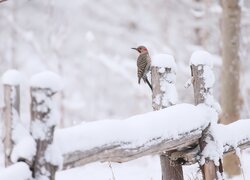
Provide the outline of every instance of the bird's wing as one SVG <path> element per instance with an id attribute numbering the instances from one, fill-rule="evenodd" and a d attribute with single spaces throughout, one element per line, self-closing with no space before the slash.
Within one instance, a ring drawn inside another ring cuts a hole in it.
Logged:
<path id="1" fill-rule="evenodd" d="M 142 54 L 138 57 L 137 62 L 137 73 L 139 80 L 144 76 L 145 71 L 148 64 L 148 54 Z"/>

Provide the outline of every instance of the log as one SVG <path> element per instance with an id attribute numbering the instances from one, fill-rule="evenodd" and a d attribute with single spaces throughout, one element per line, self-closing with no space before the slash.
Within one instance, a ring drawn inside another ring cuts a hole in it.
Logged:
<path id="1" fill-rule="evenodd" d="M 119 142 L 101 145 L 87 150 L 71 152 L 63 155 L 64 159 L 63 165 L 63 169 L 66 169 L 85 165 L 89 163 L 100 161 L 103 162 L 107 161 L 120 163 L 125 162 L 149 155 L 153 155 L 162 154 L 162 152 L 174 150 L 178 148 L 183 148 L 192 144 L 198 141 L 201 136 L 202 128 L 198 128 L 200 129 L 195 129 L 190 132 L 187 132 L 179 135 L 179 138 L 175 139 L 171 138 L 170 139 L 164 138 L 166 139 L 160 137 L 151 139 L 145 143 L 138 146 L 134 146 L 132 142 Z"/>
<path id="2" fill-rule="evenodd" d="M 99 161 L 104 162 L 108 161 L 121 163 L 136 159 L 144 156 L 162 154 L 162 152 L 166 151 L 168 152 L 177 149 L 186 149 L 182 151 L 175 151 L 168 157 L 171 161 L 171 165 L 175 166 L 181 164 L 186 165 L 190 165 L 199 162 L 200 149 L 199 146 L 193 148 L 192 145 L 197 144 L 199 139 L 201 136 L 203 128 L 198 129 L 194 130 L 190 133 L 187 132 L 180 135 L 179 134 L 179 138 L 174 140 L 165 138 L 166 139 L 156 138 L 156 137 L 138 146 L 134 145 L 133 146 L 133 142 L 115 142 L 107 144 L 101 144 L 89 149 L 84 150 L 80 150 L 68 153 L 63 154 L 64 161 L 63 162 L 63 169 L 66 169 L 85 165 L 90 163 Z M 243 150 L 250 147 L 250 139 L 240 139 L 237 147 Z M 224 154 L 231 153 L 235 151 L 235 144 L 224 144 Z M 187 147 L 192 147 L 188 150 Z M 178 162 L 175 164 L 172 162 Z"/>

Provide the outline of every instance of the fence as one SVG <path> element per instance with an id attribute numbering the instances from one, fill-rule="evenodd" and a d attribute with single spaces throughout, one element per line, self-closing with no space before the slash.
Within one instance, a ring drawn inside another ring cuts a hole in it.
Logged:
<path id="1" fill-rule="evenodd" d="M 212 88 L 214 80 L 209 55 L 204 52 L 198 52 L 191 57 L 191 76 L 188 85 L 193 84 L 194 92 L 195 105 L 185 104 L 176 105 L 176 99 L 175 78 L 176 70 L 173 58 L 169 56 L 158 56 L 153 64 L 152 71 L 152 84 L 153 88 L 152 101 L 153 107 L 155 111 L 126 119 L 122 121 L 111 121 L 95 122 L 64 129 L 55 130 L 56 122 L 54 116 L 53 101 L 53 97 L 60 89 L 60 81 L 58 76 L 49 72 L 39 74 L 32 78 L 30 91 L 31 97 L 31 123 L 30 130 L 23 128 L 19 120 L 20 106 L 19 108 L 20 96 L 20 89 L 19 82 L 12 81 L 19 76 L 17 72 L 8 72 L 4 78 L 4 95 L 5 99 L 4 116 L 4 129 L 5 135 L 3 139 L 4 145 L 5 163 L 6 167 L 13 168 L 13 166 L 27 170 L 27 166 L 30 168 L 32 175 L 35 179 L 45 177 L 51 180 L 55 180 L 55 174 L 58 169 L 66 169 L 85 165 L 89 163 L 98 161 L 123 162 L 129 161 L 143 156 L 159 154 L 161 161 L 163 180 L 168 180 L 172 179 L 179 180 L 183 179 L 182 165 L 200 163 L 203 176 L 204 179 L 219 179 L 223 173 L 223 168 L 220 160 L 225 153 L 232 152 L 237 148 L 245 148 L 249 147 L 250 141 L 250 133 L 248 130 L 229 134 L 223 134 L 225 128 L 229 129 L 233 131 L 236 126 L 241 127 L 249 127 L 250 121 L 241 121 L 228 125 L 222 126 L 217 124 L 219 110 L 218 105 L 213 99 Z M 182 123 L 188 120 L 187 127 L 177 128 Z M 221 132 L 220 135 L 225 138 L 218 138 L 218 134 L 214 133 L 215 129 Z M 217 155 L 208 153 L 212 149 L 216 149 Z M 136 131 L 135 126 L 142 129 L 140 133 Z M 153 133 L 149 136 L 148 134 L 149 130 Z M 108 132 L 113 135 L 103 135 Z M 97 127 L 102 127 L 102 131 Z M 112 131 L 109 127 L 113 127 Z"/>

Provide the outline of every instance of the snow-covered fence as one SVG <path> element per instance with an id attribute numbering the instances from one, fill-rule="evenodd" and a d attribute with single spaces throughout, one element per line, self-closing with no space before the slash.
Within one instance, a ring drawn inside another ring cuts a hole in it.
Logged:
<path id="1" fill-rule="evenodd" d="M 53 155 L 53 149 L 51 145 L 53 141 L 54 133 L 54 129 L 57 123 L 54 114 L 54 110 L 52 100 L 53 95 L 57 93 L 60 89 L 60 80 L 59 76 L 53 73 L 49 72 L 43 72 L 32 77 L 31 82 L 31 120 L 32 122 L 31 127 L 31 131 L 32 135 L 35 140 L 36 144 L 36 153 L 32 167 L 33 171 L 33 177 L 39 179 L 45 177 L 51 180 L 55 180 L 55 173 L 57 169 L 57 163 L 52 160 L 54 160 Z"/>
<path id="2" fill-rule="evenodd" d="M 153 56 L 152 61 L 151 80 L 153 88 L 152 101 L 152 106 L 155 111 L 158 110 L 169 107 L 176 104 L 178 99 L 177 95 L 177 91 L 175 86 L 176 76 L 176 65 L 173 56 L 166 54 L 159 54 L 161 55 L 157 55 Z M 179 180 L 184 180 L 182 166 L 174 161 L 171 161 L 169 158 L 173 152 L 177 151 L 175 150 L 171 150 L 173 151 L 165 151 L 160 153 L 160 157 L 162 173 L 162 180 L 173 180 L 171 179 Z M 175 164 L 175 166 L 172 165 Z"/>
<path id="3" fill-rule="evenodd" d="M 212 92 L 214 81 L 214 76 L 212 70 L 211 71 L 212 65 L 212 58 L 210 54 L 204 51 L 198 51 L 194 53 L 193 54 L 190 61 L 193 86 L 194 90 L 194 95 L 195 103 L 196 105 L 201 104 L 205 104 L 205 105 L 215 109 L 216 112 L 217 103 L 214 101 Z M 219 166 L 216 166 L 213 160 L 210 159 L 202 154 L 201 155 L 205 157 L 201 157 L 207 162 L 201 162 L 201 168 L 204 180 L 205 179 L 217 179 L 219 174 L 223 172 L 218 171 L 220 170 Z M 217 123 L 218 118 L 211 120 L 216 122 L 210 122 L 207 127 L 203 130 L 202 135 L 202 136 L 199 140 L 200 151 L 203 152 L 207 145 L 207 139 L 210 138 L 210 141 L 214 141 L 211 132 L 211 123 Z M 222 166 L 221 162 L 220 165 Z M 217 110 L 218 112 L 218 107 Z"/>
<path id="4" fill-rule="evenodd" d="M 174 161 L 177 165 L 199 163 L 208 167 L 204 172 L 204 177 L 210 177 L 209 166 L 205 163 L 213 161 L 213 166 L 219 166 L 219 160 L 225 153 L 233 151 L 236 147 L 244 148 L 248 146 L 250 141 L 250 132 L 246 130 L 250 126 L 250 121 L 239 121 L 235 124 L 223 126 L 217 124 L 219 108 L 218 104 L 214 100 L 212 94 L 212 88 L 214 81 L 214 77 L 211 68 L 210 60 L 203 62 L 203 58 L 209 57 L 206 54 L 200 55 L 196 53 L 192 58 L 191 64 L 193 68 L 193 81 L 195 94 L 199 94 L 195 102 L 200 105 L 195 106 L 188 104 L 180 104 L 156 111 L 136 116 L 120 121 L 103 121 L 87 123 L 72 127 L 56 131 L 53 146 L 58 147 L 61 151 L 64 160 L 63 165 L 63 169 L 85 165 L 97 161 L 124 162 L 148 155 L 161 154 L 164 152 L 169 152 L 168 157 L 170 161 Z M 155 108 L 161 108 L 163 101 L 167 99 L 168 95 L 162 96 L 167 92 L 172 92 L 165 89 L 156 88 L 153 101 Z M 153 87 L 160 85 L 160 78 L 163 80 L 169 80 L 167 77 L 171 71 L 166 68 L 157 68 L 152 74 L 156 72 L 159 77 Z M 202 153 L 199 147 L 192 149 L 195 145 L 199 144 L 199 140 L 204 143 L 205 147 L 201 147 Z M 204 139 L 207 131 L 213 139 Z M 165 87 L 171 85 L 170 81 L 163 83 Z M 233 127 L 244 129 L 244 131 L 238 132 Z M 165 107 L 172 105 L 166 101 Z M 220 174 L 216 174 L 215 178 L 219 178 Z M 199 60 L 196 61 L 196 55 Z"/>
<path id="5" fill-rule="evenodd" d="M 8 166 L 12 164 L 11 155 L 13 149 L 14 143 L 12 131 L 14 125 L 15 127 L 15 121 L 17 120 L 17 116 L 19 116 L 20 108 L 20 79 L 20 74 L 15 70 L 9 70 L 3 75 L 2 80 L 2 81 L 4 85 L 4 101 L 5 105 L 4 110 L 4 131 L 5 131 L 3 139 L 4 143 L 5 167 L 6 166 Z"/>
<path id="6" fill-rule="evenodd" d="M 170 151 L 179 148 L 183 148 L 195 142 L 201 135 L 202 130 L 208 119 L 210 113 L 202 108 L 187 104 L 181 104 L 157 111 L 139 115 L 121 121 L 113 120 L 109 120 L 98 122 L 86 123 L 76 126 L 64 129 L 57 130 L 55 133 L 55 140 L 53 145 L 59 148 L 64 158 L 64 168 L 74 167 L 98 161 L 124 162 L 142 157 L 148 155 L 160 154 L 165 151 Z M 178 125 L 185 124 L 182 128 Z M 188 121 L 184 122 L 186 118 Z"/>
<path id="7" fill-rule="evenodd" d="M 151 75 L 153 91 L 152 98 L 152 105 L 154 110 L 157 110 L 169 107 L 176 104 L 178 99 L 175 85 L 176 77 L 176 65 L 174 59 L 171 55 L 165 54 L 161 54 L 159 55 L 153 56 L 152 61 L 152 75 Z"/>
<path id="8" fill-rule="evenodd" d="M 97 161 L 124 162 L 148 155 L 166 155 L 169 171 L 178 173 L 182 173 L 181 165 L 186 164 L 190 164 L 198 162 L 202 165 L 203 175 L 205 179 L 218 179 L 221 174 L 218 168 L 220 164 L 219 161 L 224 153 L 231 152 L 238 148 L 245 148 L 250 146 L 250 120 L 241 120 L 229 125 L 221 125 L 217 124 L 219 108 L 218 104 L 214 100 L 212 94 L 212 88 L 214 79 L 212 71 L 209 57 L 205 52 L 194 54 L 191 59 L 192 73 L 192 82 L 194 86 L 195 102 L 196 106 L 189 104 L 180 104 L 176 105 L 177 95 L 174 84 L 175 80 L 175 65 L 170 61 L 162 63 L 156 61 L 152 70 L 153 98 L 153 106 L 156 111 L 135 116 L 121 121 L 113 120 L 100 121 L 82 124 L 72 127 L 54 131 L 56 121 L 52 100 L 53 95 L 60 89 L 60 79 L 57 75 L 49 73 L 42 73 L 33 77 L 31 81 L 31 134 L 21 126 L 19 120 L 17 100 L 15 98 L 18 93 L 16 89 L 10 88 L 5 95 L 5 109 L 10 108 L 5 113 L 5 120 L 9 119 L 12 124 L 6 124 L 5 128 L 9 128 L 9 140 L 12 144 L 8 151 L 6 158 L 10 158 L 11 163 L 17 163 L 8 167 L 0 172 L 0 177 L 5 177 L 10 176 L 10 170 L 17 174 L 24 170 L 23 176 L 19 180 L 28 179 L 31 173 L 27 167 L 30 166 L 34 179 L 47 179 L 54 180 L 56 171 L 58 167 L 64 169 L 80 166 Z M 15 87 L 17 82 L 12 82 L 15 78 L 11 78 L 13 72 L 3 78 L 5 83 Z M 169 174 L 164 177 L 167 180 L 171 177 L 176 177 L 183 180 L 183 174 L 178 176 Z M 17 161 L 23 161 L 26 163 L 21 163 Z M 195 145 L 200 144 L 200 148 Z"/>
<path id="9" fill-rule="evenodd" d="M 51 154 L 53 154 L 53 149 L 49 147 L 52 143 L 54 134 L 54 128 L 56 124 L 56 120 L 53 115 L 54 109 L 52 101 L 52 97 L 60 88 L 60 78 L 52 72 L 46 72 L 35 75 L 31 80 L 31 116 L 32 122 L 31 129 L 32 137 L 27 128 L 26 130 L 20 121 L 19 113 L 20 109 L 20 90 L 21 74 L 15 70 L 9 70 L 3 75 L 2 80 L 4 87 L 4 98 L 5 102 L 4 113 L 4 138 L 3 136 L 5 159 L 5 166 L 11 166 L 0 172 L 2 172 L 0 176 L 4 180 L 9 174 L 11 179 L 31 179 L 29 168 L 32 169 L 33 176 L 37 179 L 44 177 L 48 178 L 52 180 L 55 179 L 55 173 L 57 168 L 57 164 L 54 160 Z M 10 171 L 14 171 L 12 173 L 17 175 L 10 176 Z M 19 161 L 23 161 L 23 163 L 16 163 Z M 17 164 L 10 165 L 14 163 Z"/>

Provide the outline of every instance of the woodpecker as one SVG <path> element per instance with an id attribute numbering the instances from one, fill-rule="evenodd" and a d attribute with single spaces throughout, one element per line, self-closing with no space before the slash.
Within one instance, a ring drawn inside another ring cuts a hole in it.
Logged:
<path id="1" fill-rule="evenodd" d="M 144 82 L 147 83 L 151 90 L 152 90 L 152 87 L 149 81 L 148 82 L 147 74 L 150 70 L 151 64 L 151 59 L 148 52 L 147 48 L 144 46 L 140 46 L 136 48 L 131 48 L 139 52 L 140 53 L 137 59 L 137 73 L 138 79 L 138 83 L 139 85 L 142 78 Z"/>

